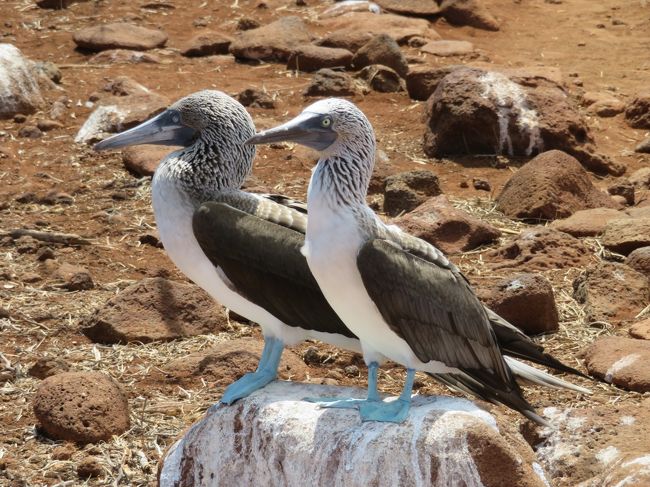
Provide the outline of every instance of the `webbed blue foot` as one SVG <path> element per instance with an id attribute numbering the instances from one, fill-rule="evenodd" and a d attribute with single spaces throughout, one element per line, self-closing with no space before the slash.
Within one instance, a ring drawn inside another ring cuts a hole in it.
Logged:
<path id="1" fill-rule="evenodd" d="M 284 346 L 283 342 L 279 339 L 270 337 L 265 339 L 265 343 L 261 358 L 256 371 L 245 375 L 238 380 L 227 387 L 219 403 L 230 405 L 237 400 L 248 396 L 266 385 L 276 379 L 278 367 Z"/>
<path id="2" fill-rule="evenodd" d="M 368 403 L 381 402 L 377 388 L 378 370 L 379 366 L 377 362 L 371 362 L 368 366 L 368 393 L 367 398 L 363 399 L 355 398 L 327 398 L 323 397 L 315 398 L 304 398 L 305 401 L 315 403 L 322 408 L 338 408 L 357 409 L 363 404 Z"/>
<path id="3" fill-rule="evenodd" d="M 415 373 L 415 369 L 407 369 L 407 375 L 403 391 L 398 399 L 388 402 L 384 401 L 374 402 L 368 402 L 359 406 L 360 414 L 362 421 L 375 421 L 401 423 L 408 417 L 411 401 L 411 394 Z"/>

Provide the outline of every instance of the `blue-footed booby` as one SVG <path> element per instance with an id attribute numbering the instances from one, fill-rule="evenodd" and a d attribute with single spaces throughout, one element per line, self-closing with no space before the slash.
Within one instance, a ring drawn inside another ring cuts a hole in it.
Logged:
<path id="1" fill-rule="evenodd" d="M 260 325 L 265 339 L 264 349 L 257 370 L 244 376 L 227 388 L 220 402 L 228 404 L 246 396 L 275 379 L 283 347 L 310 338 L 354 350 L 360 350 L 358 339 L 345 326 L 324 298 L 300 251 L 306 224 L 305 208 L 289 198 L 276 195 L 260 195 L 244 192 L 240 188 L 252 168 L 256 148 L 243 143 L 256 133 L 253 121 L 242 105 L 224 93 L 217 91 L 201 91 L 181 99 L 159 115 L 136 127 L 96 143 L 95 150 L 113 149 L 138 144 L 153 144 L 183 146 L 162 160 L 152 179 L 152 202 L 160 238 L 169 257 L 182 272 L 227 308 Z"/>
<path id="2" fill-rule="evenodd" d="M 381 401 L 373 384 L 369 384 L 368 399 L 327 399 L 319 403 L 325 407 L 358 407 L 363 420 L 402 422 L 408 414 L 415 371 L 423 371 L 452 387 L 510 407 L 539 423 L 546 424 L 524 397 L 515 378 L 524 379 L 548 386 L 566 388 L 585 393 L 590 391 L 554 377 L 504 354 L 508 353 L 565 371 L 581 374 L 554 359 L 513 327 L 482 305 L 458 268 L 437 248 L 392 226 L 384 224 L 367 205 L 365 199 L 374 163 L 376 144 L 373 128 L 363 113 L 351 102 L 340 99 L 325 99 L 312 104 L 294 119 L 278 127 L 261 132 L 249 140 L 249 144 L 291 141 L 316 149 L 320 156 L 309 185 L 307 201 L 309 216 L 303 253 L 315 278 L 328 301 L 344 322 L 360 339 L 365 361 L 372 371 L 386 357 L 407 367 L 407 375 L 402 395 L 395 401 Z"/>

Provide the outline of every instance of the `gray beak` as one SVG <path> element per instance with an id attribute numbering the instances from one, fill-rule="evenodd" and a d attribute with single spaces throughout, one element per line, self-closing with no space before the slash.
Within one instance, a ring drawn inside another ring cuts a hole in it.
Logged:
<path id="1" fill-rule="evenodd" d="M 325 116 L 321 114 L 307 112 L 303 112 L 295 118 L 284 124 L 277 127 L 260 132 L 246 141 L 246 144 L 252 145 L 265 144 L 277 142 L 294 142 L 309 147 L 318 151 L 322 151 L 328 148 L 337 138 L 337 133 L 330 128 L 323 127 L 321 123 Z"/>
<path id="2" fill-rule="evenodd" d="M 198 135 L 198 131 L 182 124 L 180 115 L 178 111 L 172 109 L 168 109 L 151 119 L 135 127 L 105 139 L 94 146 L 94 150 L 99 151 L 110 149 L 115 149 L 128 146 L 143 144 L 168 145 L 171 146 L 188 146 L 192 144 Z"/>

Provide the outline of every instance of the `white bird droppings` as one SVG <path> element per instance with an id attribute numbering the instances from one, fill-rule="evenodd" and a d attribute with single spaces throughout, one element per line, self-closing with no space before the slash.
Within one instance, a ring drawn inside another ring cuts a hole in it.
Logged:
<path id="1" fill-rule="evenodd" d="M 640 354 L 630 354 L 621 358 L 612 364 L 607 371 L 604 378 L 605 382 L 611 383 L 613 379 L 615 374 L 625 368 L 633 364 L 640 358 Z"/>

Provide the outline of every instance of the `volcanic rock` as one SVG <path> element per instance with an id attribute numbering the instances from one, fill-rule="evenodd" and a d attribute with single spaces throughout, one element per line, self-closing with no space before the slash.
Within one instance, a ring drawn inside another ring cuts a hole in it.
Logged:
<path id="1" fill-rule="evenodd" d="M 289 57 L 287 64 L 287 69 L 309 72 L 316 71 L 322 68 L 347 67 L 350 65 L 353 55 L 349 50 L 338 48 L 332 48 L 307 44 L 296 48 Z"/>
<path id="2" fill-rule="evenodd" d="M 129 409 L 126 397 L 118 383 L 107 375 L 97 372 L 68 372 L 55 375 L 45 379 L 40 385 L 33 399 L 33 407 L 35 415 L 45 433 L 53 439 L 70 441 L 78 443 L 91 443 L 108 440 L 114 435 L 119 435 L 129 428 Z"/>
<path id="3" fill-rule="evenodd" d="M 36 5 L 41 8 L 48 9 L 64 9 L 73 4 L 87 1 L 89 0 L 36 0 Z"/>
<path id="4" fill-rule="evenodd" d="M 638 153 L 650 153 L 650 137 L 645 139 L 636 146 L 634 150 Z M 646 169 L 650 169 L 650 168 L 644 168 Z"/>
<path id="5" fill-rule="evenodd" d="M 313 76 L 310 85 L 306 87 L 302 94 L 305 96 L 333 96 L 337 97 L 344 96 L 352 96 L 364 90 L 359 86 L 360 84 L 347 74 L 343 72 L 334 71 L 328 68 L 324 68 L 317 71 Z"/>
<path id="6" fill-rule="evenodd" d="M 195 285 L 171 281 L 159 277 L 144 279 L 128 287 L 116 296 L 108 300 L 106 304 L 82 322 L 82 332 L 93 341 L 104 343 L 150 342 L 157 340 L 172 340 L 177 338 L 218 332 L 227 329 L 227 320 L 221 307 L 201 289 Z"/>
<path id="7" fill-rule="evenodd" d="M 499 31 L 499 23 L 493 16 L 485 6 L 481 0 L 443 0 L 440 5 L 440 12 L 444 18 L 453 24 L 457 25 L 474 27 L 491 31 Z"/>
<path id="8" fill-rule="evenodd" d="M 613 196 L 620 196 L 624 198 L 625 204 L 630 206 L 634 205 L 635 201 L 635 186 L 631 182 L 627 181 L 620 181 L 619 181 L 611 185 L 607 188 L 608 193 Z"/>
<path id="9" fill-rule="evenodd" d="M 220 32 L 204 31 L 188 40 L 181 49 L 181 55 L 188 57 L 196 57 L 225 54 L 228 54 L 232 39 L 231 37 Z"/>
<path id="10" fill-rule="evenodd" d="M 428 43 L 421 47 L 420 46 L 420 51 L 442 57 L 453 56 L 460 56 L 469 54 L 474 51 L 474 47 L 472 43 L 467 41 L 447 40 L 436 40 Z"/>
<path id="11" fill-rule="evenodd" d="M 91 64 L 136 64 L 140 63 L 147 64 L 159 64 L 162 60 L 157 56 L 150 53 L 126 49 L 112 49 L 102 51 L 91 57 L 88 61 Z"/>
<path id="12" fill-rule="evenodd" d="M 384 192 L 384 212 L 390 216 L 396 216 L 404 212 L 408 212 L 414 209 L 431 197 L 440 195 L 442 192 L 440 188 L 438 177 L 431 171 L 420 170 L 418 171 L 409 171 L 400 173 L 387 177 L 385 181 Z"/>
<path id="13" fill-rule="evenodd" d="M 352 65 L 358 69 L 369 65 L 378 64 L 386 66 L 391 68 L 401 76 L 405 77 L 409 68 L 407 63 L 397 43 L 393 38 L 386 34 L 381 34 L 374 37 L 359 49 L 355 54 L 352 60 Z"/>
<path id="14" fill-rule="evenodd" d="M 439 13 L 440 9 L 435 0 L 374 0 L 382 9 L 400 15 L 429 17 Z"/>
<path id="15" fill-rule="evenodd" d="M 129 147 L 122 150 L 122 160 L 125 168 L 130 172 L 138 176 L 152 176 L 163 158 L 173 151 L 174 147 L 151 145 L 142 145 Z"/>
<path id="16" fill-rule="evenodd" d="M 0 119 L 9 119 L 18 114 L 30 114 L 36 112 L 44 103 L 33 67 L 33 63 L 23 56 L 20 50 L 11 44 L 0 43 Z"/>
<path id="17" fill-rule="evenodd" d="M 609 94 L 605 93 L 587 92 L 582 97 L 582 103 L 586 106 L 588 106 L 588 111 L 602 117 L 611 117 L 623 112 L 625 109 L 625 104 L 617 98 Z"/>
<path id="18" fill-rule="evenodd" d="M 646 189 L 650 189 L 650 167 L 645 167 L 640 169 L 639 169 L 628 176 L 628 181 L 632 183 L 636 188 Z"/>
<path id="19" fill-rule="evenodd" d="M 371 485 L 382 487 L 401 485 L 454 485 L 459 478 L 474 485 L 497 486 L 541 487 L 545 485 L 541 469 L 534 467 L 534 453 L 506 422 L 496 423 L 492 416 L 465 399 L 446 397 L 415 397 L 408 418 L 402 423 L 359 422 L 358 411 L 352 409 L 326 410 L 302 399 L 306 397 L 339 396 L 346 397 L 365 397 L 365 391 L 349 388 L 300 384 L 292 382 L 275 382 L 229 407 L 214 408 L 188 431 L 164 456 L 160 470 L 160 486 L 189 485 L 204 487 L 211 485 L 325 485 L 333 482 L 343 485 Z M 464 455 L 449 455 L 444 445 L 456 445 Z M 350 459 L 364 458 L 355 468 L 350 468 Z M 268 460 L 282 457 L 282 462 Z"/>
<path id="20" fill-rule="evenodd" d="M 80 460 L 77 464 L 77 475 L 82 479 L 86 479 L 94 477 L 98 477 L 102 475 L 104 471 L 102 465 L 97 457 L 91 456 L 86 456 Z"/>
<path id="21" fill-rule="evenodd" d="M 167 34 L 162 31 L 155 29 L 150 29 L 128 23 L 121 22 L 117 23 L 105 24 L 88 27 L 74 33 L 73 39 L 79 48 L 91 51 L 101 51 L 109 49 L 129 49 L 143 51 L 164 46 L 168 38 Z"/>
<path id="22" fill-rule="evenodd" d="M 377 15 L 367 12 L 354 12 L 343 16 L 320 21 L 329 33 L 317 41 L 317 44 L 329 47 L 335 47 L 344 48 L 354 53 L 375 36 L 382 34 L 386 34 L 400 44 L 405 44 L 411 37 L 421 37 L 431 39 L 437 39 L 441 38 L 430 26 L 428 20 L 410 18 L 392 14 L 385 14 Z"/>
<path id="23" fill-rule="evenodd" d="M 471 250 L 483 245 L 491 243 L 498 239 L 500 235 L 500 231 L 465 212 L 453 207 L 444 195 L 430 198 L 410 212 L 398 218 L 393 222 L 410 234 L 423 239 L 437 247 L 446 253 L 456 253 Z"/>
<path id="24" fill-rule="evenodd" d="M 589 208 L 610 207 L 615 206 L 607 195 L 594 187 L 588 174 L 576 159 L 560 151 L 554 150 L 540 154 L 519 169 L 506 184 L 497 199 L 497 208 L 511 218 L 552 220 L 567 217 L 577 211 Z"/>
<path id="25" fill-rule="evenodd" d="M 563 269 L 563 268 L 584 266 L 593 259 L 589 251 L 580 240 L 562 232 L 548 228 L 532 228 L 524 231 L 514 240 L 486 253 L 485 257 L 491 267 L 497 269 L 522 267 L 529 271 L 534 270 Z"/>
<path id="26" fill-rule="evenodd" d="M 616 263 L 602 262 L 588 268 L 574 280 L 574 298 L 584 306 L 586 323 L 606 322 L 616 325 L 632 320 L 647 304 L 650 297 L 650 288 L 647 278 L 627 265 Z"/>
<path id="27" fill-rule="evenodd" d="M 62 263 L 55 272 L 53 277 L 59 282 L 58 286 L 69 291 L 76 291 L 92 289 L 95 286 L 93 280 L 88 270 L 84 267 L 67 263 Z"/>
<path id="28" fill-rule="evenodd" d="M 455 65 L 440 67 L 436 67 L 428 65 L 417 66 L 411 67 L 406 77 L 406 84 L 409 95 L 412 99 L 422 101 L 427 100 L 436 89 L 439 82 L 449 74 L 463 66 Z"/>
<path id="29" fill-rule="evenodd" d="M 625 111 L 625 120 L 630 127 L 644 129 L 650 128 L 650 94 L 642 94 L 633 99 L 628 105 Z"/>
<path id="30" fill-rule="evenodd" d="M 648 364 L 650 360 L 650 341 L 612 336 L 597 339 L 588 349 L 585 356 L 585 363 L 590 375 L 622 388 L 643 393 L 650 391 L 650 368 Z"/>
<path id="31" fill-rule="evenodd" d="M 403 90 L 402 81 L 399 75 L 392 69 L 386 66 L 377 64 L 364 67 L 356 76 L 356 77 L 365 81 L 372 90 L 384 93 L 391 93 L 398 92 Z"/>
<path id="32" fill-rule="evenodd" d="M 553 289 L 550 282 L 541 274 L 520 274 L 485 287 L 479 288 L 478 296 L 488 307 L 509 322 L 528 334 L 532 335 L 556 331 L 559 327 L 559 316 L 554 297 Z"/>
<path id="33" fill-rule="evenodd" d="M 629 333 L 631 337 L 639 339 L 650 340 L 650 318 L 636 323 L 630 328 Z"/>
<path id="34" fill-rule="evenodd" d="M 241 32 L 231 43 L 229 50 L 236 58 L 257 60 L 286 62 L 296 48 L 311 41 L 311 36 L 305 24 L 299 17 L 287 16 L 279 19 L 267 25 L 254 29 Z"/>
<path id="35" fill-rule="evenodd" d="M 607 248 L 615 252 L 626 255 L 638 248 L 650 246 L 650 217 L 644 218 L 625 218 L 612 220 L 606 225 L 602 240 L 602 244 Z"/>
<path id="36" fill-rule="evenodd" d="M 263 345 L 260 340 L 249 338 L 240 338 L 219 343 L 217 347 L 211 349 L 199 351 L 174 360 L 167 364 L 163 369 L 165 373 L 164 382 L 173 381 L 184 387 L 191 387 L 200 385 L 202 380 L 224 387 L 241 378 L 244 374 L 255 371 L 261 356 Z M 309 374 L 309 369 L 301 359 L 292 350 L 284 350 L 278 371 L 280 379 L 300 381 L 305 380 Z"/>
<path id="37" fill-rule="evenodd" d="M 636 270 L 638 272 L 645 275 L 650 280 L 650 246 L 644 246 L 646 247 L 641 247 L 634 250 L 629 254 L 625 262 L 629 266 Z"/>
<path id="38" fill-rule="evenodd" d="M 569 234 L 575 237 L 587 237 L 600 235 L 604 232 L 605 228 L 609 221 L 626 217 L 626 214 L 618 210 L 611 208 L 595 208 L 577 211 L 567 218 L 551 222 L 550 227 Z"/>
<path id="39" fill-rule="evenodd" d="M 262 90 L 255 88 L 247 88 L 237 95 L 238 100 L 243 106 L 255 108 L 273 109 L 276 108 L 276 102 L 272 95 Z"/>
<path id="40" fill-rule="evenodd" d="M 28 371 L 29 376 L 42 379 L 61 373 L 69 371 L 70 367 L 68 363 L 59 357 L 42 357 L 37 360 L 35 364 L 30 367 Z"/>
<path id="41" fill-rule="evenodd" d="M 528 156 L 552 149 L 559 149 L 575 157 L 587 168 L 595 172 L 621 175 L 625 170 L 624 166 L 594 152 L 593 142 L 587 125 L 571 102 L 562 86 L 548 78 L 524 79 L 512 71 L 508 74 L 475 68 L 462 68 L 454 70 L 438 83 L 435 91 L 427 102 L 425 118 L 427 122 L 424 141 L 424 152 L 431 157 L 440 157 L 462 154 L 506 154 L 512 156 Z"/>

